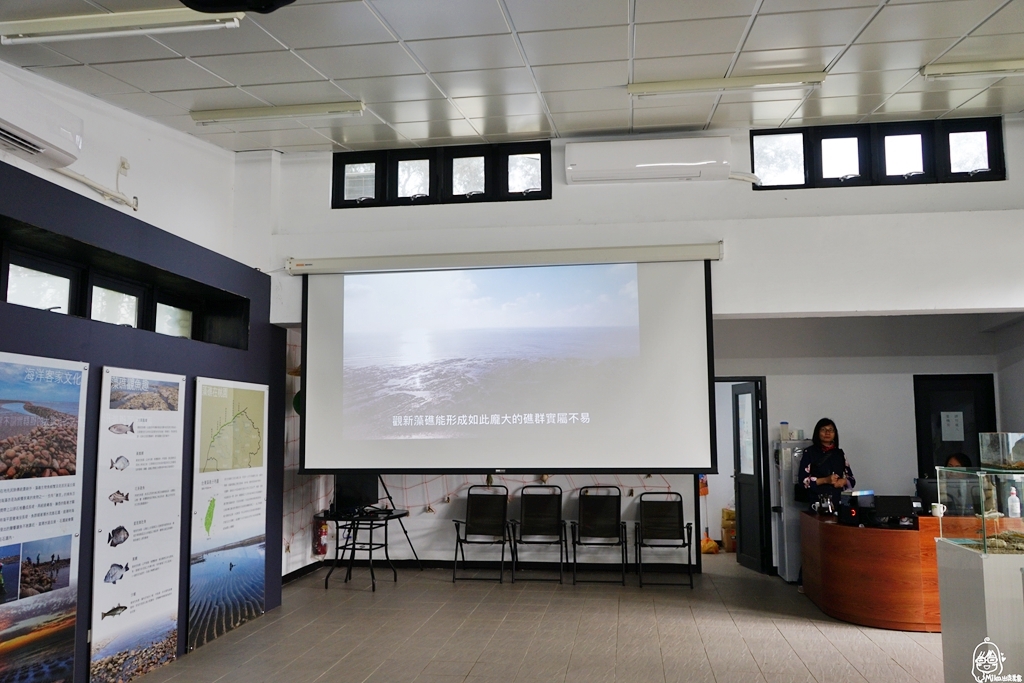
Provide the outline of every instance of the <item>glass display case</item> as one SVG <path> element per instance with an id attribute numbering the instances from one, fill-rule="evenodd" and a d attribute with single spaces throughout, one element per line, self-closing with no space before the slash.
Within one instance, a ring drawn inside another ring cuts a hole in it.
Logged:
<path id="1" fill-rule="evenodd" d="M 1021 498 L 1024 494 L 1024 469 L 985 467 L 977 469 L 937 467 L 939 505 L 945 506 L 940 518 L 940 537 L 983 554 L 1024 554 L 1024 521 L 1021 517 Z"/>
<path id="2" fill-rule="evenodd" d="M 1001 469 L 1013 469 L 1024 470 L 1024 433 L 994 432 L 992 433 L 979 433 L 980 458 L 982 467 L 989 467 Z"/>

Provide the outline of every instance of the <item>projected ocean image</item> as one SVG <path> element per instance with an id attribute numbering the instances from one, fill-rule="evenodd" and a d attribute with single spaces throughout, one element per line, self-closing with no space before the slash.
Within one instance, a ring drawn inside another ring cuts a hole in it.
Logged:
<path id="1" fill-rule="evenodd" d="M 188 644 L 190 650 L 203 645 L 263 613 L 265 605 L 265 535 L 260 535 L 191 556 L 190 578 Z"/>
<path id="2" fill-rule="evenodd" d="M 0 609 L 0 683 L 71 683 L 74 666 L 75 626 L 77 590 L 69 587 L 3 605 Z"/>
<path id="3" fill-rule="evenodd" d="M 453 438 L 487 436 L 481 429 L 508 429 L 542 425 L 576 427 L 593 424 L 601 417 L 592 413 L 588 399 L 596 385 L 610 392 L 630 371 L 640 354 L 636 264 L 619 264 L 359 275 L 346 277 L 344 309 L 344 435 L 346 439 Z"/>

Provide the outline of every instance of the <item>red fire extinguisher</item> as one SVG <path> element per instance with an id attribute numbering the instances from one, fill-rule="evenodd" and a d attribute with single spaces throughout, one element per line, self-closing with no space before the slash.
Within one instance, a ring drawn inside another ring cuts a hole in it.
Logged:
<path id="1" fill-rule="evenodd" d="M 327 551 L 327 540 L 329 529 L 328 522 L 324 519 L 316 519 L 315 532 L 313 536 L 313 555 L 326 555 Z"/>

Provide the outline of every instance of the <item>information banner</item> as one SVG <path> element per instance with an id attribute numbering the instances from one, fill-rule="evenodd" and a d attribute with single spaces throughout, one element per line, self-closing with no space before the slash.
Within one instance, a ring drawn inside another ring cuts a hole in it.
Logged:
<path id="1" fill-rule="evenodd" d="M 0 352 L 0 680 L 49 683 L 73 679 L 81 511 L 82 471 L 88 364 Z"/>
<path id="2" fill-rule="evenodd" d="M 100 410 L 93 577 L 91 675 L 92 683 L 124 683 L 175 659 L 177 646 L 184 418 L 180 403 L 185 391 L 184 376 L 105 367 Z"/>
<path id="3" fill-rule="evenodd" d="M 267 474 L 265 445 L 269 390 L 267 386 L 198 377 L 196 393 L 195 459 L 191 543 L 189 650 L 200 646 L 264 612 L 265 600 L 265 562 Z"/>

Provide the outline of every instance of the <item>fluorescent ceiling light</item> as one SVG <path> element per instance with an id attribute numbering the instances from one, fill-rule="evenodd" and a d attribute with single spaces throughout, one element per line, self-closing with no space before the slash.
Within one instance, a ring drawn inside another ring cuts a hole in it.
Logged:
<path id="1" fill-rule="evenodd" d="M 920 70 L 921 75 L 930 81 L 974 77 L 993 77 L 997 78 L 1015 76 L 1024 76 L 1024 58 L 1015 60 L 1006 60 L 975 62 L 936 64 L 927 65 Z"/>
<path id="2" fill-rule="evenodd" d="M 241 121 L 310 118 L 362 116 L 365 104 L 358 102 L 348 102 L 244 108 L 197 111 L 190 112 L 192 119 L 200 125 L 211 125 L 221 123 Z"/>
<path id="3" fill-rule="evenodd" d="M 823 82 L 826 76 L 825 72 L 803 72 L 710 79 L 696 79 L 628 84 L 627 89 L 629 94 L 640 98 L 738 91 L 751 91 L 774 90 L 808 87 L 815 87 Z"/>
<path id="4" fill-rule="evenodd" d="M 246 15 L 242 12 L 215 14 L 200 13 L 186 8 L 181 8 L 59 17 L 0 23 L 0 44 L 7 45 L 54 42 L 112 37 L 237 28 L 241 19 Z"/>

